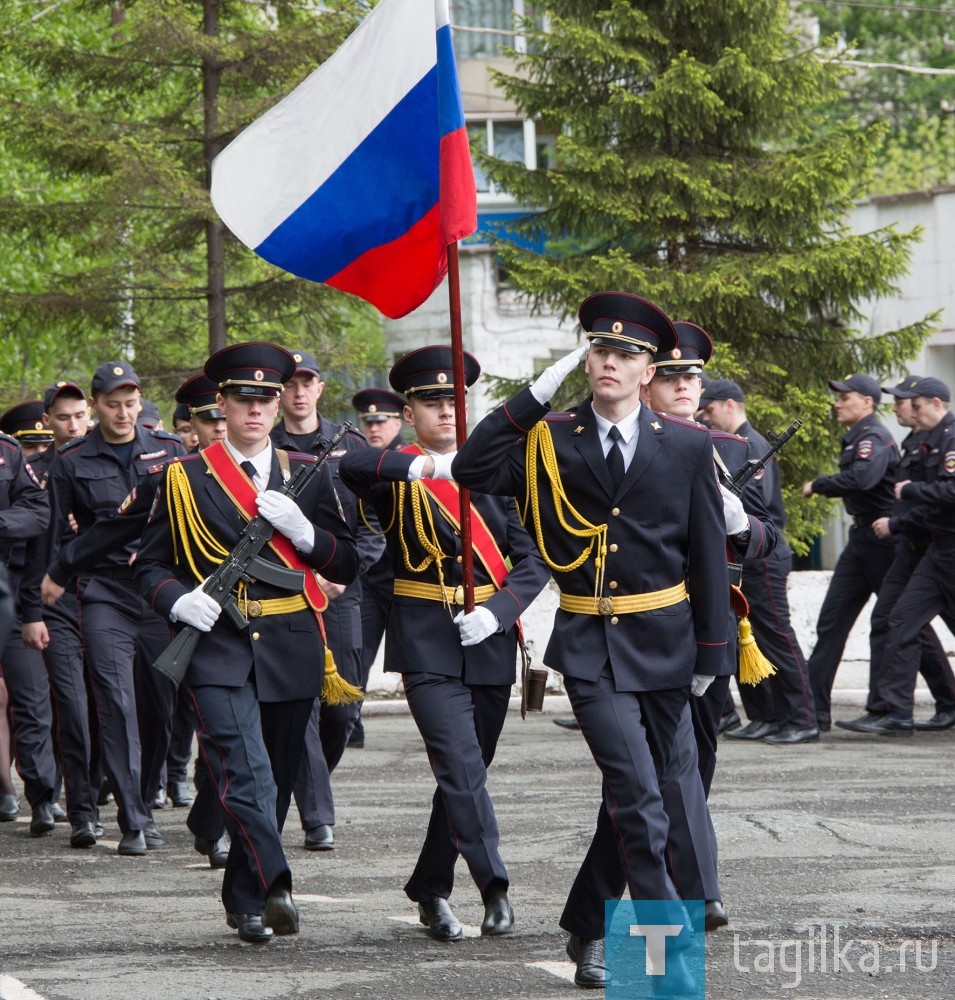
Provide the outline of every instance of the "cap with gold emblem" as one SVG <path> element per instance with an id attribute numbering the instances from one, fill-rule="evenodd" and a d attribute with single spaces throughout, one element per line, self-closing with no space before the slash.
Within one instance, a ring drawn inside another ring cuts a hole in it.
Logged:
<path id="1" fill-rule="evenodd" d="M 216 385 L 221 393 L 231 393 L 243 396 L 274 399 L 280 395 L 284 384 L 292 378 L 296 364 L 291 353 L 277 345 L 260 342 L 246 342 L 224 348 L 212 355 L 205 363 L 204 372 Z"/>
<path id="2" fill-rule="evenodd" d="M 682 373 L 687 374 L 702 374 L 703 367 L 712 355 L 712 340 L 704 329 L 693 323 L 677 321 L 673 324 L 677 334 L 677 343 L 670 351 L 658 351 L 653 361 L 657 368 L 657 375 Z"/>
<path id="3" fill-rule="evenodd" d="M 79 399 L 86 400 L 86 393 L 77 383 L 65 380 L 60 380 L 46 388 L 43 399 L 44 410 L 48 410 L 58 398 L 62 395 Z"/>
<path id="4" fill-rule="evenodd" d="M 389 383 L 397 392 L 423 399 L 429 399 L 454 395 L 454 389 L 451 348 L 447 345 L 432 345 L 415 350 L 401 358 L 392 368 L 389 374 Z M 466 387 L 475 383 L 481 372 L 480 364 L 473 355 L 463 352 L 463 361 Z"/>
<path id="5" fill-rule="evenodd" d="M 126 387 L 140 389 L 141 385 L 139 378 L 129 363 L 124 361 L 109 361 L 98 366 L 94 373 L 91 383 L 91 395 L 110 393 L 119 388 Z"/>
<path id="6" fill-rule="evenodd" d="M 676 332 L 671 321 L 660 309 L 646 299 L 626 292 L 609 291 L 597 293 L 584 300 L 579 309 L 578 318 L 592 345 L 612 348 L 633 353 L 669 351 L 677 344 Z"/>
<path id="7" fill-rule="evenodd" d="M 53 431 L 43 423 L 44 404 L 40 399 L 20 403 L 10 408 L 0 416 L 0 431 L 16 439 L 23 444 L 43 444 L 53 442 Z"/>
<path id="8" fill-rule="evenodd" d="M 318 378 L 321 378 L 321 370 L 316 358 L 309 352 L 302 350 L 293 350 L 292 354 L 295 364 L 295 370 L 294 374 L 311 374 Z"/>
<path id="9" fill-rule="evenodd" d="M 881 385 L 881 391 L 898 399 L 910 399 L 916 397 L 918 393 L 915 388 L 922 377 L 917 375 L 910 374 L 901 377 L 895 385 L 891 386 Z"/>
<path id="10" fill-rule="evenodd" d="M 154 402 L 144 399 L 140 399 L 140 412 L 137 418 L 137 424 L 148 429 L 156 429 L 162 421 L 162 417 L 158 407 Z"/>
<path id="11" fill-rule="evenodd" d="M 224 413 L 219 409 L 217 401 L 218 389 L 217 385 L 202 372 L 183 383 L 177 391 L 175 397 L 177 403 L 185 408 L 185 416 L 178 419 L 189 420 L 194 416 L 207 420 L 214 420 L 225 419 Z M 177 405 L 177 415 L 180 409 Z"/>
<path id="12" fill-rule="evenodd" d="M 372 423 L 382 422 L 390 418 L 401 417 L 405 403 L 404 398 L 388 390 L 379 388 L 368 388 L 359 391 L 353 396 L 351 401 L 354 408 L 358 411 L 359 417 L 363 422 Z"/>
<path id="13" fill-rule="evenodd" d="M 828 383 L 829 388 L 836 392 L 856 392 L 864 396 L 869 396 L 877 407 L 881 399 L 881 391 L 878 381 L 871 376 L 860 373 L 853 373 L 840 380 L 830 379 Z"/>

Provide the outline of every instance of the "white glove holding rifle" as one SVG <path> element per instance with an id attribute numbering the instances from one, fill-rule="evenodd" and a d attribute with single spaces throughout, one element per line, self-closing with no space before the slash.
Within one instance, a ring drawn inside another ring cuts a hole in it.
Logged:
<path id="1" fill-rule="evenodd" d="M 222 610 L 219 604 L 208 594 L 203 589 L 204 582 L 191 591 L 181 596 L 173 605 L 170 612 L 171 621 L 190 625 L 202 632 L 209 632 L 217 620 Z"/>

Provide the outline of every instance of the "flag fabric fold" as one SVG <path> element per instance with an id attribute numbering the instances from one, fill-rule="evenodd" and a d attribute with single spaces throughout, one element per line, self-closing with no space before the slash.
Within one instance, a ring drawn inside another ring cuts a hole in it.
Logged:
<path id="1" fill-rule="evenodd" d="M 476 190 L 453 50 L 447 0 L 383 0 L 340 48 L 299 86 L 237 136 L 213 161 L 211 192 L 214 208 L 236 237 L 268 261 L 300 277 L 326 283 L 371 302 L 385 315 L 397 319 L 421 305 L 447 274 L 447 246 L 476 230 Z"/>

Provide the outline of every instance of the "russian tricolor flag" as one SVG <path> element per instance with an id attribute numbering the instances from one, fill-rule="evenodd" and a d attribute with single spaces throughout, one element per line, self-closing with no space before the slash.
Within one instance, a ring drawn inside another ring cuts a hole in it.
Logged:
<path id="1" fill-rule="evenodd" d="M 453 51 L 447 0 L 382 0 L 343 45 L 298 87 L 233 140 L 213 161 L 211 194 L 214 207 L 233 233 L 260 256 L 293 274 L 330 285 L 368 300 L 387 316 L 397 319 L 423 303 L 447 273 L 447 246 L 476 230 L 476 191 Z"/>

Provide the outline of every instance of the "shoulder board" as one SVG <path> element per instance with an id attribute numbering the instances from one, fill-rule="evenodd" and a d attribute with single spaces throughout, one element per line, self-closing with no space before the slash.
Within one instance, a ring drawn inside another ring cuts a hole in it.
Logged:
<path id="1" fill-rule="evenodd" d="M 712 437 L 715 439 L 723 439 L 738 442 L 743 444 L 747 444 L 749 443 L 747 439 L 734 433 L 719 431 L 711 431 Z"/>
<path id="2" fill-rule="evenodd" d="M 80 446 L 85 441 L 85 437 L 80 437 L 68 441 L 59 447 L 58 452 L 60 454 L 64 454 Z"/>
<path id="3" fill-rule="evenodd" d="M 296 461 L 308 463 L 314 463 L 318 461 L 317 457 L 311 454 L 294 451 L 287 451 L 289 458 Z"/>
<path id="4" fill-rule="evenodd" d="M 146 473 L 148 475 L 158 474 L 163 472 L 169 463 L 157 463 L 147 468 Z"/>
<path id="5" fill-rule="evenodd" d="M 182 443 L 178 435 L 163 429 L 149 429 L 148 432 L 151 436 L 161 440 L 169 440 Z"/>
<path id="6" fill-rule="evenodd" d="M 543 420 L 549 423 L 554 422 L 569 422 L 577 419 L 576 412 L 560 411 L 555 412 L 548 412 L 543 418 Z"/>
<path id="7" fill-rule="evenodd" d="M 16 439 L 0 432 L 0 443 L 8 447 L 12 450 L 20 450 L 20 446 Z"/>
<path id="8" fill-rule="evenodd" d="M 703 432 L 708 432 L 708 428 L 692 420 L 664 413 L 657 413 L 657 416 L 668 422 L 681 426 L 694 429 Z"/>

